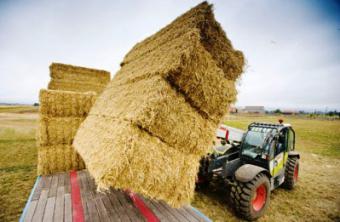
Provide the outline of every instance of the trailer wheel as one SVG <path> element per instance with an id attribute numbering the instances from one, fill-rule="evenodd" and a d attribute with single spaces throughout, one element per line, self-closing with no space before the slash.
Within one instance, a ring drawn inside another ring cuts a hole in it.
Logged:
<path id="1" fill-rule="evenodd" d="M 262 216 L 266 210 L 269 205 L 270 199 L 270 185 L 268 177 L 264 174 L 260 172 L 254 179 L 250 181 L 245 183 L 241 182 L 236 182 L 236 184 L 231 187 L 231 191 L 230 196 L 236 212 L 239 216 L 245 219 L 250 220 L 254 220 Z"/>
<path id="2" fill-rule="evenodd" d="M 283 184 L 283 188 L 284 187 L 288 189 L 293 189 L 295 186 L 298 180 L 299 172 L 299 159 L 296 157 L 291 157 L 293 158 L 288 158 L 286 167 L 285 172 L 285 179 Z"/>

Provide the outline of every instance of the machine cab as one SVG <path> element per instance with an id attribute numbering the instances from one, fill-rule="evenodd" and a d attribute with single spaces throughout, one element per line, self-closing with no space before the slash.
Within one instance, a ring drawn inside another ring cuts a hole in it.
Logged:
<path id="1" fill-rule="evenodd" d="M 244 136 L 241 148 L 240 155 L 241 160 L 243 164 L 251 164 L 259 166 L 264 168 L 268 170 L 272 177 L 274 177 L 279 174 L 283 170 L 285 165 L 288 158 L 288 152 L 294 150 L 295 146 L 295 132 L 289 124 L 275 124 L 257 123 L 253 123 L 249 125 L 247 133 Z"/>

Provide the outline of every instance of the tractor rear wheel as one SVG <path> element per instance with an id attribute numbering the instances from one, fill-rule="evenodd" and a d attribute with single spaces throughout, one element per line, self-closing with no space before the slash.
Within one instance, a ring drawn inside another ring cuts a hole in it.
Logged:
<path id="1" fill-rule="evenodd" d="M 292 158 L 288 158 L 286 167 L 285 172 L 285 179 L 283 184 L 283 188 L 284 187 L 288 189 L 293 189 L 296 184 L 298 180 L 299 172 L 299 159 L 296 157 L 290 157 Z"/>
<path id="2" fill-rule="evenodd" d="M 231 187 L 231 191 L 230 196 L 236 212 L 239 216 L 245 219 L 250 220 L 254 220 L 262 216 L 266 210 L 269 205 L 270 199 L 270 183 L 268 177 L 264 174 L 260 172 L 254 179 L 250 181 L 245 183 L 241 182 L 236 182 L 236 184 Z"/>

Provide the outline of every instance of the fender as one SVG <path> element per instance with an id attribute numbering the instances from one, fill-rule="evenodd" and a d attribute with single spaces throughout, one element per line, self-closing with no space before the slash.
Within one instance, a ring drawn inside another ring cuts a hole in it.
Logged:
<path id="1" fill-rule="evenodd" d="M 294 151 L 289 151 L 288 153 L 288 157 L 298 157 L 296 158 L 300 159 L 300 154 L 298 152 Z"/>
<path id="2" fill-rule="evenodd" d="M 269 178 L 271 177 L 270 174 L 267 169 L 254 165 L 248 164 L 244 164 L 246 165 L 243 165 L 236 170 L 235 175 L 236 180 L 242 182 L 248 182 L 252 180 L 255 176 L 262 172 L 264 172 L 268 177 Z"/>

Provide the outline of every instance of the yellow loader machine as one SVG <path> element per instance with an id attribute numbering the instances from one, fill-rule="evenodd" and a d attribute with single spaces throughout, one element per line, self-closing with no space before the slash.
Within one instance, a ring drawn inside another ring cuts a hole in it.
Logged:
<path id="1" fill-rule="evenodd" d="M 230 186 L 230 197 L 237 214 L 247 220 L 254 220 L 262 216 L 268 207 L 270 200 L 270 192 L 280 186 L 286 187 L 288 189 L 293 189 L 298 180 L 300 155 L 295 151 L 295 133 L 290 124 L 284 124 L 279 120 L 280 124 L 258 123 L 253 123 L 248 126 L 248 130 L 245 132 L 222 124 L 217 131 L 217 136 L 221 141 L 221 146 L 214 147 L 213 152 L 202 159 L 196 187 L 201 188 L 208 186 L 213 176 L 218 176 L 225 180 Z"/>

